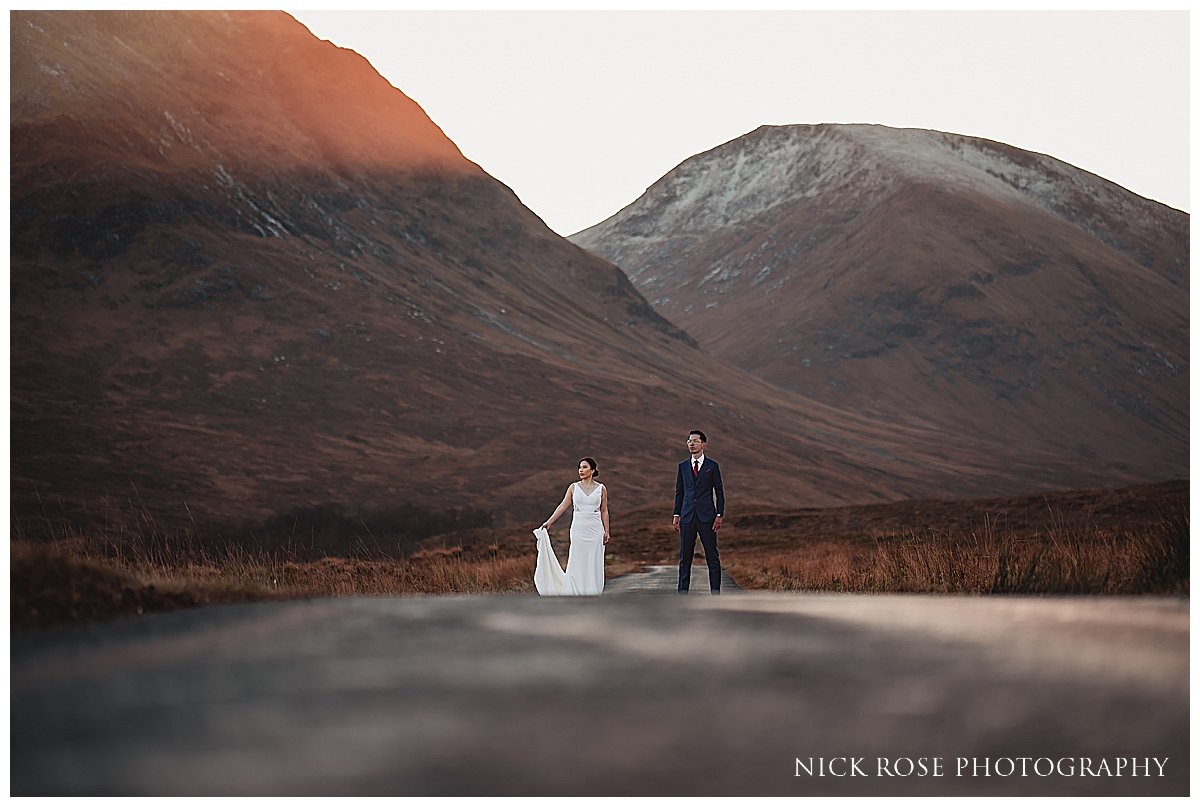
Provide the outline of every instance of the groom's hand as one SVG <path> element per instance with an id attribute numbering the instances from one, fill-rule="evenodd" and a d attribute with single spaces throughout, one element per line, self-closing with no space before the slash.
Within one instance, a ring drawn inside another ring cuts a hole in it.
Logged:
<path id="1" fill-rule="evenodd" d="M 672 523 L 674 529 L 678 529 L 680 525 L 680 515 L 674 515 Z"/>
<path id="2" fill-rule="evenodd" d="M 717 516 L 714 521 L 713 526 L 713 531 L 715 532 L 720 529 L 722 522 L 722 516 Z"/>

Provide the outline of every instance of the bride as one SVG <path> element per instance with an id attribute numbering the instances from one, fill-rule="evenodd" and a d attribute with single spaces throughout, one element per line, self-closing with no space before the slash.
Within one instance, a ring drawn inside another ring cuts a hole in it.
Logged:
<path id="1" fill-rule="evenodd" d="M 604 547 L 609 541 L 609 522 L 606 487 L 595 479 L 598 469 L 596 461 L 589 456 L 580 461 L 578 470 L 580 481 L 569 485 L 562 501 L 551 516 L 536 530 L 538 555 L 534 578 L 536 588 L 541 596 L 574 595 L 600 595 L 604 586 Z M 561 568 L 549 539 L 548 528 L 567 508 L 574 506 L 570 531 L 570 548 L 566 572 Z"/>

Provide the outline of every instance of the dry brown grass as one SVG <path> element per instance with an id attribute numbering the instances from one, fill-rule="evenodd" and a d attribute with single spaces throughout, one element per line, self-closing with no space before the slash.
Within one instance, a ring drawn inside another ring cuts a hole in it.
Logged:
<path id="1" fill-rule="evenodd" d="M 926 500 L 806 510 L 749 512 L 730 518 L 720 534 L 723 566 L 743 589 L 884 592 L 1114 594 L 1185 593 L 1189 591 L 1188 482 L 1179 481 L 1117 490 L 1077 491 L 973 501 Z M 305 546 L 302 552 L 199 540 L 195 531 L 164 528 L 146 514 L 135 528 L 82 532 L 60 529 L 48 541 L 30 542 L 15 529 L 12 550 L 12 624 L 33 625 L 230 601 L 323 596 L 534 592 L 535 543 L 527 528 L 472 528 L 421 542 L 408 556 L 392 557 L 362 545 L 349 555 L 320 556 L 319 546 Z M 613 578 L 648 565 L 677 562 L 678 537 L 660 508 L 644 508 L 614 519 L 613 541 L 606 550 L 606 577 Z M 565 530 L 551 534 L 560 558 L 568 556 Z"/>
<path id="2" fill-rule="evenodd" d="M 764 549 L 739 552 L 729 565 L 731 573 L 743 587 L 773 590 L 819 590 L 823 591 L 1060 594 L 1118 594 L 1185 593 L 1189 591 L 1188 524 L 1186 519 L 1160 521 L 1131 529 L 1061 526 L 1030 534 L 1002 531 L 993 521 L 974 531 L 955 533 L 925 530 L 890 537 L 865 540 L 822 539 L 786 550 Z"/>
<path id="3" fill-rule="evenodd" d="M 532 578 L 535 560 L 532 540 L 522 553 L 492 543 L 425 551 L 403 558 L 382 556 L 328 557 L 309 560 L 277 551 L 251 550 L 232 544 L 212 545 L 199 542 L 191 532 L 147 529 L 140 534 L 64 533 L 54 541 L 33 543 L 16 537 L 11 546 L 12 620 L 15 626 L 41 625 L 224 602 L 328 596 L 420 594 L 461 594 L 533 591 Z"/>
<path id="4" fill-rule="evenodd" d="M 339 596 L 367 594 L 465 594 L 533 591 L 532 581 L 534 562 L 532 558 L 506 557 L 478 558 L 465 557 L 460 553 L 418 555 L 409 559 L 367 559 L 327 558 L 312 562 L 287 562 L 272 568 L 271 585 L 313 594 Z"/>

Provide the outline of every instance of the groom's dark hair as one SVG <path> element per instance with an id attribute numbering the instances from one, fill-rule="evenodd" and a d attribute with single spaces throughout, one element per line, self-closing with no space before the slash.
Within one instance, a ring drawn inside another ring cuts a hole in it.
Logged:
<path id="1" fill-rule="evenodd" d="M 693 430 L 689 432 L 689 436 L 692 435 L 698 435 L 702 442 L 707 443 L 707 439 L 705 434 L 701 431 L 697 429 L 698 430 Z"/>

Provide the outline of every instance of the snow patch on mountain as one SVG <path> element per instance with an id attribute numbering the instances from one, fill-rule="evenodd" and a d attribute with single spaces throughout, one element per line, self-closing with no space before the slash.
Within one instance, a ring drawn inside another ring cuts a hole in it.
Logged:
<path id="1" fill-rule="evenodd" d="M 789 200 L 817 195 L 847 181 L 847 169 L 858 164 L 862 149 L 828 129 L 809 137 L 798 137 L 782 132 L 744 141 L 735 141 L 685 161 L 650 188 L 635 204 L 626 209 L 621 226 L 624 236 L 633 241 L 656 241 L 655 233 L 670 232 L 677 237 L 698 233 L 707 235 L 715 229 L 734 226 Z M 643 218 L 640 214 L 652 211 L 653 215 Z"/>
<path id="2" fill-rule="evenodd" d="M 1035 205 L 1073 220 L 1094 235 L 1104 237 L 1105 223 L 1088 215 L 1089 209 L 1119 210 L 1126 221 L 1152 226 L 1161 206 L 1135 196 L 1119 186 L 1053 158 L 983 139 L 920 129 L 901 129 L 869 124 L 826 124 L 764 127 L 685 161 L 649 188 L 638 200 L 606 221 L 571 237 L 585 249 L 601 242 L 620 243 L 619 253 L 607 256 L 621 266 L 623 255 L 641 255 L 662 247 L 664 240 L 687 241 L 748 222 L 775 207 L 835 191 L 859 199 L 878 199 L 902 183 L 927 183 L 986 195 L 1009 204 Z"/>

